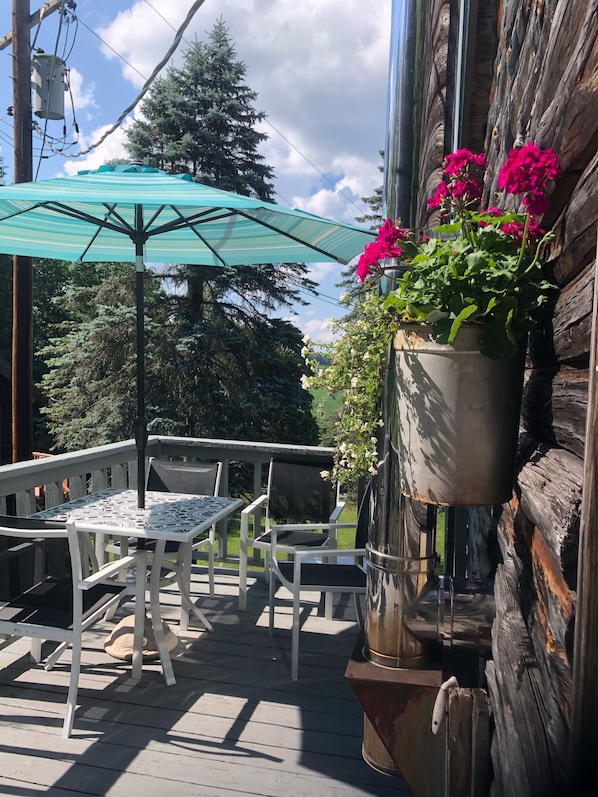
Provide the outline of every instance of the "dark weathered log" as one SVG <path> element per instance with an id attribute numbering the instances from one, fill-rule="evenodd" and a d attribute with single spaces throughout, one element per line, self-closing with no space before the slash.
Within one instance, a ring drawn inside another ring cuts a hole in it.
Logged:
<path id="1" fill-rule="evenodd" d="M 446 742 L 447 741 L 446 763 L 447 769 L 447 784 L 446 797 L 487 797 L 490 771 L 489 760 L 489 707 L 486 693 L 480 689 L 472 689 L 451 688 L 449 692 L 448 701 Z"/>
<path id="2" fill-rule="evenodd" d="M 494 70 L 494 60 L 498 38 L 497 21 L 499 0 L 485 0 L 485 3 L 470 4 L 470 15 L 477 4 L 477 14 L 468 45 L 473 51 L 473 64 L 472 68 L 475 78 L 470 79 L 464 87 L 465 97 L 465 104 L 463 126 L 463 145 L 475 152 L 483 152 L 487 130 L 487 121 Z"/>
<path id="3" fill-rule="evenodd" d="M 590 264 L 575 280 L 562 289 L 556 302 L 553 319 L 553 342 L 555 354 L 558 360 L 566 362 L 583 358 L 587 361 L 589 346 L 594 279 L 593 264 Z"/>
<path id="4" fill-rule="evenodd" d="M 467 510 L 467 527 L 468 531 L 467 546 L 467 573 L 471 578 L 480 579 L 493 577 L 498 560 L 498 546 L 496 536 L 496 527 L 501 512 L 500 508 L 475 507 Z"/>
<path id="5" fill-rule="evenodd" d="M 567 581 L 571 585 L 575 584 L 579 531 L 579 516 L 581 503 L 583 472 L 583 463 L 579 458 L 563 449 L 552 448 L 539 444 L 531 449 L 526 462 L 518 474 L 518 483 L 521 493 L 521 507 L 526 516 L 542 533 L 547 543 L 560 565 Z M 524 445 L 529 445 L 531 441 L 525 440 Z"/>
<path id="6" fill-rule="evenodd" d="M 549 141 L 559 154 L 564 171 L 575 170 L 579 173 L 594 156 L 596 149 L 596 136 L 598 129 L 598 115 L 587 110 L 595 107 L 598 100 L 598 85 L 595 78 L 598 67 L 598 0 L 585 0 L 580 2 L 541 3 L 545 6 L 553 5 L 554 15 L 549 25 L 544 26 L 549 36 L 545 56 L 540 64 L 536 64 L 539 80 L 535 88 L 532 102 L 541 107 L 534 107 L 530 135 L 534 140 Z M 534 67 L 532 54 L 529 67 Z"/>
<path id="7" fill-rule="evenodd" d="M 598 662 L 596 654 L 598 643 L 598 590 L 596 577 L 598 566 L 598 476 L 596 456 L 598 448 L 598 384 L 596 380 L 598 364 L 598 290 L 594 297 L 592 330 L 586 447 L 588 454 L 584 461 L 583 502 L 580 529 L 580 549 L 578 583 L 578 614 L 576 626 L 574 667 L 574 680 L 570 770 L 576 773 L 579 784 L 592 784 L 595 778 L 595 768 L 598 751 L 597 735 L 598 713 L 598 697 L 596 687 L 598 679 Z M 598 280 L 598 255 L 596 261 L 596 280 Z"/>
<path id="8" fill-rule="evenodd" d="M 552 404 L 553 426 L 557 443 L 564 448 L 582 459 L 584 455 L 585 435 L 584 431 L 587 409 L 588 387 L 588 370 L 563 367 L 555 377 L 552 388 Z"/>
<path id="9" fill-rule="evenodd" d="M 536 655 L 538 646 L 548 649 L 548 641 L 545 637 L 539 646 L 538 632 L 543 627 L 534 620 L 533 608 L 517 599 L 519 589 L 532 581 L 532 566 L 525 543 L 530 530 L 525 535 L 516 517 L 517 503 L 514 499 L 509 505 L 505 505 L 498 531 L 498 538 L 504 562 L 498 568 L 495 583 L 496 617 L 493 629 L 493 661 L 487 665 L 486 673 L 496 728 L 492 744 L 495 779 L 491 793 L 497 797 L 547 797 L 558 794 L 566 778 L 565 770 L 567 741 L 566 706 L 562 706 L 557 697 L 564 691 L 555 681 L 555 671 L 551 658 Z M 523 551 L 524 559 L 517 554 Z"/>
<path id="10" fill-rule="evenodd" d="M 555 375 L 550 368 L 534 370 L 526 383 L 522 405 L 522 420 L 524 428 L 533 437 L 542 442 L 553 445 L 558 445 L 582 459 L 584 455 L 585 423 L 587 408 L 588 378 L 588 369 L 563 366 Z"/>
<path id="11" fill-rule="evenodd" d="M 432 0 L 426 19 L 425 31 L 426 43 L 424 47 L 426 62 L 421 65 L 422 83 L 421 112 L 422 116 L 420 130 L 416 138 L 418 150 L 418 188 L 416 205 L 415 226 L 422 228 L 428 226 L 429 209 L 427 203 L 428 198 L 432 195 L 440 179 L 439 171 L 445 154 L 445 140 L 447 93 L 446 94 L 449 38 L 450 8 L 441 0 Z"/>
<path id="12" fill-rule="evenodd" d="M 596 189 L 598 177 L 598 155 L 595 155 L 576 186 L 569 203 L 553 228 L 556 238 L 550 248 L 549 256 L 546 261 L 548 267 L 552 269 L 558 284 L 562 286 L 570 282 L 589 265 L 593 262 L 596 250 L 596 221 L 598 217 L 598 193 Z"/>

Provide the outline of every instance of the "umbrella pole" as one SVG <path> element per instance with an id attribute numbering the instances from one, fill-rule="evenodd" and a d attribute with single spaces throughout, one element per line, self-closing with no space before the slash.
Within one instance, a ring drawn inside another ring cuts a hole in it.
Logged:
<path id="1" fill-rule="evenodd" d="M 137 366 L 136 378 L 137 384 L 137 415 L 134 421 L 134 434 L 137 451 L 138 506 L 138 508 L 145 509 L 145 452 L 148 435 L 147 426 L 147 419 L 145 415 L 145 356 L 144 323 L 144 274 L 143 243 L 136 243 L 136 344 Z"/>

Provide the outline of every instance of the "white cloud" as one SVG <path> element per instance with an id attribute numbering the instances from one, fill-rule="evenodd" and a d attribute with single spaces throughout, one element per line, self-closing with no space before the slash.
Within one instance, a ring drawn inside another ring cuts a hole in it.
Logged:
<path id="1" fill-rule="evenodd" d="M 71 175 L 86 169 L 96 169 L 106 162 L 116 158 L 129 158 L 124 146 L 126 139 L 126 123 L 112 133 L 98 146 L 93 149 L 89 154 L 72 160 L 66 160 L 64 164 L 64 173 Z M 82 136 L 79 141 L 80 152 L 99 141 L 113 125 L 104 125 L 92 131 L 88 137 Z"/>
<path id="2" fill-rule="evenodd" d="M 299 325 L 303 332 L 312 340 L 328 343 L 335 340 L 336 336 L 332 331 L 330 326 L 332 318 L 314 318 L 301 323 L 300 321 Z"/>
<path id="3" fill-rule="evenodd" d="M 92 115 L 90 111 L 97 112 L 98 106 L 95 100 L 95 83 L 92 82 L 85 85 L 83 75 L 74 67 L 69 68 L 69 85 L 73 100 L 73 105 L 77 110 L 78 114 L 85 110 L 87 119 L 91 119 Z"/>
<path id="4" fill-rule="evenodd" d="M 325 191 L 335 192 L 322 176 L 322 172 L 350 192 L 361 210 L 360 196 L 369 195 L 380 182 L 378 150 L 384 147 L 386 92 L 391 3 L 372 4 L 365 10 L 362 0 L 308 0 L 246 0 L 205 0 L 184 34 L 184 40 L 171 62 L 178 65 L 182 51 L 196 38 L 204 42 L 217 19 L 223 17 L 238 56 L 247 66 L 246 83 L 259 94 L 254 107 L 265 112 L 278 134 L 267 121 L 262 128 L 271 137 L 262 150 L 268 164 L 276 171 L 279 200 L 307 209 L 325 208 L 322 214 L 351 221 L 362 212 L 341 197 L 338 202 Z M 98 32 L 111 49 L 104 47 L 105 56 L 115 60 L 117 51 L 126 61 L 121 66 L 123 77 L 138 90 L 168 49 L 175 35 L 172 27 L 179 27 L 186 12 L 177 0 L 153 0 L 151 5 L 140 1 L 120 13 Z"/>

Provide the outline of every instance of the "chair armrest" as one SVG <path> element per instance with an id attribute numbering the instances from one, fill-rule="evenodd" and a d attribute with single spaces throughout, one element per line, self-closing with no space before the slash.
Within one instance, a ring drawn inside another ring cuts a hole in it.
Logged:
<path id="1" fill-rule="evenodd" d="M 112 562 L 103 567 L 80 581 L 78 585 L 80 589 L 87 590 L 99 583 L 108 580 L 123 569 L 127 569 L 133 565 L 145 563 L 145 550 L 142 549 Z"/>
<path id="2" fill-rule="evenodd" d="M 345 507 L 345 502 L 339 502 L 335 507 L 331 515 L 329 521 L 334 524 L 338 519 Z"/>
<path id="3" fill-rule="evenodd" d="M 242 510 L 241 515 L 247 515 L 253 513 L 257 509 L 261 507 L 268 499 L 267 494 L 263 494 L 255 498 L 253 502 Z"/>
<path id="4" fill-rule="evenodd" d="M 330 522 L 326 523 L 319 523 L 277 524 L 270 526 L 271 533 L 275 530 L 291 531 L 314 530 L 321 529 L 356 528 L 356 523 L 341 523 Z"/>

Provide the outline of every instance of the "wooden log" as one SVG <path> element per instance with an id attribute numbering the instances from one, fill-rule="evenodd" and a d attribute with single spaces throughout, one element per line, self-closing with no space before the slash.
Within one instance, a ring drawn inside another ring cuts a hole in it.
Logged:
<path id="1" fill-rule="evenodd" d="M 538 71 L 539 81 L 536 87 L 536 95 L 542 107 L 536 115 L 537 123 L 532 126 L 531 136 L 537 140 L 550 140 L 552 145 L 559 154 L 564 170 L 581 170 L 595 153 L 598 127 L 598 115 L 587 111 L 596 105 L 598 98 L 598 85 L 595 78 L 598 68 L 598 0 L 586 0 L 582 2 L 566 3 L 561 2 L 555 3 L 554 16 L 549 27 L 549 39 L 546 54 Z"/>
<path id="2" fill-rule="evenodd" d="M 598 131 L 598 116 L 587 111 L 596 105 L 598 89 L 595 77 L 598 62 L 597 25 L 598 0 L 586 2 L 564 3 L 557 0 L 545 0 L 536 4 L 505 2 L 499 31 L 500 41 L 497 53 L 494 94 L 488 120 L 487 146 L 490 180 L 484 200 L 494 199 L 497 191 L 498 168 L 516 141 L 526 142 L 532 140 L 543 147 L 553 147 L 559 156 L 564 173 L 552 195 L 553 206 L 543 219 L 543 226 L 549 229 L 566 206 L 582 174 L 595 156 Z M 515 207 L 519 200 L 512 197 L 507 203 L 508 207 Z"/>
<path id="3" fill-rule="evenodd" d="M 598 702 L 596 686 L 598 671 L 596 648 L 598 644 L 598 590 L 596 584 L 596 573 L 598 566 L 598 483 L 597 459 L 598 439 L 598 385 L 596 380 L 598 365 L 598 289 L 594 296 L 591 341 L 590 375 L 586 437 L 586 457 L 584 463 L 583 486 L 583 500 L 580 530 L 580 549 L 578 583 L 578 617 L 576 626 L 574 664 L 574 685 L 570 764 L 571 772 L 576 774 L 580 793 L 594 787 L 596 758 L 598 751 L 596 728 L 598 720 Z M 598 252 L 595 267 L 598 281 Z"/>
<path id="4" fill-rule="evenodd" d="M 595 154 L 576 185 L 569 201 L 553 228 L 556 238 L 552 244 L 546 262 L 547 266 L 551 269 L 558 284 L 564 287 L 593 262 L 596 242 L 596 219 L 598 219 L 598 193 L 596 189 L 598 174 L 598 154 Z"/>
<path id="5" fill-rule="evenodd" d="M 590 264 L 579 276 L 561 290 L 555 306 L 553 318 L 553 341 L 555 356 L 559 362 L 574 362 L 580 359 L 586 364 L 589 353 L 589 347 L 594 280 L 594 264 Z"/>
<path id="6" fill-rule="evenodd" d="M 587 412 L 588 388 L 588 369 L 582 369 L 563 367 L 555 377 L 552 387 L 552 407 L 553 425 L 556 441 L 559 445 L 583 460 L 585 441 L 584 434 L 585 420 Z"/>
<path id="7" fill-rule="evenodd" d="M 463 122 L 463 145 L 475 152 L 483 152 L 487 129 L 487 121 L 494 75 L 494 66 L 495 54 L 498 41 L 498 28 L 497 24 L 499 4 L 498 0 L 486 0 L 486 2 L 477 4 L 477 11 L 474 28 L 471 32 L 467 45 L 473 52 L 470 78 L 464 86 L 466 100 L 465 115 Z M 470 14 L 473 14 L 474 6 L 470 5 Z"/>
<path id="8" fill-rule="evenodd" d="M 446 738 L 447 747 L 446 754 L 446 764 L 447 768 L 445 797 L 485 797 L 488 793 L 490 769 L 489 764 L 489 707 L 486 693 L 480 689 L 472 689 L 450 688 L 448 696 L 447 727 Z"/>
<path id="9" fill-rule="evenodd" d="M 519 472 L 517 480 L 521 495 L 521 508 L 529 520 L 540 530 L 564 573 L 567 584 L 574 585 L 576 577 L 579 530 L 579 516 L 581 504 L 583 475 L 583 463 L 579 458 L 563 449 L 548 447 L 524 437 L 522 442 L 525 463 Z"/>
<path id="10" fill-rule="evenodd" d="M 495 583 L 496 617 L 493 628 L 493 660 L 485 667 L 495 727 L 491 750 L 495 779 L 491 793 L 497 797 L 547 797 L 557 794 L 566 781 L 567 724 L 559 700 L 562 690 L 560 685 L 555 687 L 555 672 L 550 659 L 537 653 L 548 647 L 546 638 L 540 638 L 541 625 L 536 622 L 531 590 L 532 568 L 526 543 L 530 528 L 515 500 L 504 506 L 498 529 L 498 538 L 503 560 L 497 571 Z"/>
<path id="11" fill-rule="evenodd" d="M 522 422 L 525 429 L 533 438 L 550 445 L 558 445 L 582 459 L 584 455 L 585 435 L 585 422 L 587 410 L 588 380 L 588 369 L 564 366 L 554 375 L 554 368 L 534 369 L 525 386 L 522 404 Z"/>
<path id="12" fill-rule="evenodd" d="M 415 226 L 419 228 L 427 227 L 430 212 L 427 203 L 428 198 L 432 195 L 440 179 L 440 169 L 445 154 L 445 131 L 446 127 L 448 50 L 450 19 L 450 8 L 438 0 L 434 0 L 426 17 L 425 44 L 423 49 L 427 59 L 421 66 L 422 95 L 421 100 L 421 111 L 422 115 L 419 133 L 416 137 L 418 148 L 418 191 L 416 203 Z"/>

